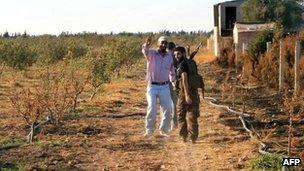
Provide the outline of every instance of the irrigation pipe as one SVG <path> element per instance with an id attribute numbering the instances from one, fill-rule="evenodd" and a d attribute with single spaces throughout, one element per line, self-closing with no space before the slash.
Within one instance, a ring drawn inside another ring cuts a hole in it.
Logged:
<path id="1" fill-rule="evenodd" d="M 210 100 L 209 103 L 210 104 L 213 106 L 217 107 L 224 108 L 229 111 L 229 112 L 234 113 L 238 115 L 242 115 L 248 117 L 250 117 L 250 114 L 237 111 L 234 110 L 229 107 L 230 106 L 216 104 L 213 102 L 218 101 L 217 99 L 210 97 L 205 97 L 205 99 Z"/>
<path id="2" fill-rule="evenodd" d="M 234 113 L 238 115 L 240 115 L 239 118 L 241 121 L 243 127 L 249 134 L 251 138 L 255 140 L 260 144 L 259 153 L 264 154 L 273 154 L 266 151 L 267 150 L 267 146 L 255 136 L 254 135 L 253 131 L 250 130 L 247 126 L 245 121 L 244 116 L 249 117 L 250 117 L 250 114 L 242 112 L 236 111 L 230 108 L 229 106 L 216 104 L 214 102 L 218 101 L 217 99 L 210 97 L 205 97 L 206 100 L 208 100 L 209 104 L 213 106 L 223 108 L 227 110 L 232 113 Z"/>

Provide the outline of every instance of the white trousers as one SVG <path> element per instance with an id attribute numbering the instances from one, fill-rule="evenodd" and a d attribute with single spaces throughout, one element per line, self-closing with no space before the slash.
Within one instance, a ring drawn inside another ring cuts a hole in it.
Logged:
<path id="1" fill-rule="evenodd" d="M 146 95 L 148 104 L 146 118 L 146 133 L 152 134 L 154 132 L 155 128 L 157 109 L 157 99 L 159 99 L 159 101 L 161 109 L 161 121 L 159 130 L 164 133 L 169 133 L 170 129 L 171 119 L 171 112 L 172 102 L 170 94 L 169 86 L 168 84 L 164 85 L 156 85 L 148 84 L 147 91 Z"/>

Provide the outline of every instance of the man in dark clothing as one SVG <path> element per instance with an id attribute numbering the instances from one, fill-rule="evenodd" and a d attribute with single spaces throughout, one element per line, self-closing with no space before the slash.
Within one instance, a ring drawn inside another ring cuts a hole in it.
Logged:
<path id="1" fill-rule="evenodd" d="M 199 96 L 198 91 L 199 90 L 190 88 L 188 80 L 189 72 L 189 67 L 187 61 L 186 55 L 186 51 L 184 47 L 176 47 L 174 51 L 174 55 L 178 62 L 177 76 L 178 78 L 177 92 L 178 96 L 177 109 L 178 118 L 180 126 L 180 135 L 182 139 L 186 142 L 189 135 L 191 142 L 195 143 L 198 137 L 198 128 L 199 106 L 200 101 Z"/>
<path id="2" fill-rule="evenodd" d="M 171 98 L 172 100 L 172 107 L 171 111 L 172 115 L 172 119 L 171 130 L 173 130 L 173 129 L 178 127 L 178 121 L 176 105 L 177 105 L 177 96 L 175 91 L 174 88 L 175 86 L 173 81 L 171 84 L 169 84 Z M 168 52 L 172 54 L 173 60 L 175 70 L 176 72 L 177 66 L 177 61 L 174 56 L 174 50 L 176 46 L 174 42 L 169 42 L 168 45 Z"/>

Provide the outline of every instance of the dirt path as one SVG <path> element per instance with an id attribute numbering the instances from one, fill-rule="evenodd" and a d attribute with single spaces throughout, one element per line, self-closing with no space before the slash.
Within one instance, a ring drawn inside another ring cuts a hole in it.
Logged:
<path id="1" fill-rule="evenodd" d="M 229 113 L 223 110 L 209 105 L 206 101 L 202 100 L 201 105 L 199 123 L 199 137 L 196 144 L 186 143 L 182 142 L 179 138 L 177 129 L 172 132 L 170 137 L 166 138 L 160 137 L 158 131 L 155 131 L 155 136 L 150 140 L 143 139 L 146 107 L 145 91 L 146 85 L 144 80 L 145 68 L 145 63 L 143 60 L 140 65 L 135 68 L 136 73 L 132 73 L 125 79 L 115 81 L 106 87 L 105 94 L 96 97 L 94 101 L 89 103 L 85 103 L 78 109 L 79 113 L 69 116 L 62 129 L 56 130 L 46 128 L 45 133 L 41 135 L 36 143 L 28 144 L 15 148 L 0 150 L 0 165 L 4 163 L 15 166 L 21 166 L 23 170 L 145 170 L 239 170 L 245 168 L 246 162 L 257 154 L 257 145 L 250 140 L 248 136 L 241 127 L 241 123 L 236 115 Z M 211 90 L 218 89 L 215 78 L 223 78 L 223 70 L 212 65 L 203 64 L 214 60 L 207 56 L 196 56 L 198 62 L 205 65 L 200 65 L 204 71 L 205 79 Z M 7 123 L 14 123 L 4 118 L 0 119 L 0 123 L 4 123 L 0 131 L 1 135 L 6 135 L 6 130 L 12 130 L 13 134 L 6 137 L 24 137 L 27 133 L 27 129 L 21 124 L 20 117 L 16 116 L 9 119 L 18 121 L 19 126 L 9 125 Z M 219 96 L 216 92 L 210 91 L 206 96 Z"/>
<path id="2" fill-rule="evenodd" d="M 244 169 L 246 162 L 256 154 L 257 145 L 250 140 L 248 135 L 242 130 L 240 121 L 237 116 L 229 113 L 219 108 L 214 107 L 207 103 L 207 101 L 202 100 L 201 105 L 201 115 L 199 119 L 199 128 L 200 134 L 197 143 L 193 144 L 189 142 L 185 143 L 180 140 L 178 134 L 178 128 L 172 132 L 170 137 L 166 138 L 160 137 L 157 130 L 152 140 L 145 140 L 142 136 L 144 132 L 144 118 L 145 110 L 141 110 L 142 116 L 129 117 L 118 119 L 108 119 L 108 124 L 112 125 L 116 131 L 106 141 L 102 142 L 101 148 L 96 149 L 98 152 L 93 156 L 94 164 L 83 168 L 92 169 L 96 168 L 104 170 L 193 170 L 235 170 Z M 208 63 L 211 60 L 207 59 Z"/>
<path id="3" fill-rule="evenodd" d="M 99 151 L 94 157 L 94 164 L 84 168 L 91 169 L 96 168 L 106 170 L 122 170 L 126 169 L 137 170 L 234 170 L 243 168 L 246 161 L 254 156 L 257 146 L 249 140 L 247 134 L 232 130 L 223 124 L 220 118 L 222 111 L 216 108 L 210 106 L 203 102 L 201 107 L 200 128 L 200 135 L 197 143 L 193 144 L 189 142 L 185 143 L 180 140 L 178 136 L 178 130 L 174 130 L 169 138 L 164 138 L 159 136 L 156 130 L 155 137 L 150 140 L 146 140 L 142 137 L 144 117 L 126 118 L 119 120 L 109 120 L 107 124 L 112 124 L 118 132 L 113 132 L 112 136 L 105 140 L 108 142 L 102 142 L 102 147 L 95 149 Z"/>

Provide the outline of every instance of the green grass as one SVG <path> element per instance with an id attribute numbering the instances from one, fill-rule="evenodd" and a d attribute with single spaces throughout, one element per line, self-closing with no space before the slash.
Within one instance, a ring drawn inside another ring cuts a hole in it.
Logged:
<path id="1" fill-rule="evenodd" d="M 33 146 L 37 146 L 41 147 L 45 146 L 49 144 L 51 144 L 51 142 L 49 141 L 34 141 L 33 143 L 29 144 L 26 145 Z"/>
<path id="2" fill-rule="evenodd" d="M 18 147 L 25 144 L 27 140 L 24 138 L 12 138 L 7 140 L 1 143 L 3 144 L 0 146 L 0 149 L 8 149 Z"/>
<path id="3" fill-rule="evenodd" d="M 0 170 L 3 171 L 17 171 L 22 170 L 21 167 L 15 164 L 9 163 L 1 163 L 0 161 Z"/>
<path id="4" fill-rule="evenodd" d="M 227 98 L 223 100 L 222 99 L 222 103 L 229 104 L 227 105 L 232 105 L 233 103 L 233 97 L 229 97 Z M 243 105 L 243 99 L 240 97 L 236 97 L 234 101 L 235 105 Z"/>
<path id="5" fill-rule="evenodd" d="M 250 160 L 249 167 L 252 169 L 258 169 L 262 170 L 264 169 L 277 170 L 282 168 L 281 164 L 282 162 L 282 158 L 286 157 L 285 156 L 280 154 L 260 154 L 259 156 L 251 161 Z"/>

